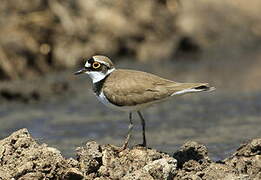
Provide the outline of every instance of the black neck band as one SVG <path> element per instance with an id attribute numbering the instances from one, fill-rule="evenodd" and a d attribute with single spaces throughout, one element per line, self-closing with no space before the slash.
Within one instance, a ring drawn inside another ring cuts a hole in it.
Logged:
<path id="1" fill-rule="evenodd" d="M 95 83 L 93 83 L 93 90 L 94 92 L 98 97 L 101 93 L 102 88 L 104 84 L 104 83 L 110 74 L 109 73 L 106 77 L 99 81 Z"/>

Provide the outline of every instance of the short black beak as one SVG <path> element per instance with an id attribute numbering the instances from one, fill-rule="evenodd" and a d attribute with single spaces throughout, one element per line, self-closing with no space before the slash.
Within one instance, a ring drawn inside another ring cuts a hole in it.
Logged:
<path id="1" fill-rule="evenodd" d="M 81 69 L 78 71 L 74 73 L 74 75 L 78 75 L 86 72 L 87 70 L 88 69 L 84 68 L 82 69 Z"/>

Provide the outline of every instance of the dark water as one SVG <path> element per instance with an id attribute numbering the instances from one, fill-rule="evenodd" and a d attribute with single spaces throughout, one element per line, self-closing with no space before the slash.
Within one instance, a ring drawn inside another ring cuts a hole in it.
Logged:
<path id="1" fill-rule="evenodd" d="M 252 138 L 260 137 L 261 133 L 261 91 L 257 88 L 249 88 L 248 84 L 240 79 L 242 76 L 238 73 L 234 76 L 230 76 L 231 70 L 227 67 L 217 65 L 220 63 L 203 63 L 197 62 L 183 63 L 166 61 L 168 62 L 155 62 L 155 64 L 135 64 L 128 62 L 123 62 L 118 66 L 123 67 L 130 67 L 155 73 L 160 75 L 178 81 L 187 82 L 209 82 L 218 88 L 215 92 L 194 94 L 181 97 L 176 97 L 159 105 L 156 105 L 143 111 L 144 116 L 147 124 L 147 139 L 149 147 L 156 148 L 164 152 L 172 153 L 176 150 L 186 141 L 193 140 L 207 145 L 211 157 L 216 160 L 225 158 L 230 154 L 241 144 Z M 98 102 L 92 93 L 88 77 L 83 76 L 72 79 L 75 83 L 71 85 L 77 90 L 69 96 L 55 100 L 36 103 L 28 105 L 17 103 L 4 104 L 0 105 L 0 118 L 1 122 L 0 131 L 0 137 L 2 138 L 8 135 L 15 130 L 22 128 L 27 128 L 30 132 L 38 141 L 60 149 L 65 156 L 74 156 L 74 148 L 84 145 L 87 141 L 94 140 L 99 143 L 120 145 L 123 141 L 128 129 L 128 114 L 108 109 Z M 137 115 L 135 115 L 133 135 L 131 145 L 141 143 L 141 130 L 140 121 Z"/>

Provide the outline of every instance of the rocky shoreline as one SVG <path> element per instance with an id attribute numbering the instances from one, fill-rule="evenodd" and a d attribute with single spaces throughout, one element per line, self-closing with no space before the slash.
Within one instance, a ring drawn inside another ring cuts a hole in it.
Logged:
<path id="1" fill-rule="evenodd" d="M 234 154 L 224 160 L 216 162 L 212 161 L 208 156 L 208 152 L 206 147 L 196 142 L 187 142 L 178 150 L 171 155 L 149 148 L 135 147 L 119 152 L 111 145 L 100 145 L 93 141 L 87 142 L 85 146 L 76 149 L 76 159 L 71 158 L 66 159 L 62 156 L 60 151 L 53 147 L 49 147 L 45 144 L 39 144 L 36 140 L 32 138 L 27 129 L 22 129 L 15 132 L 8 137 L 0 141 L 0 179 L 17 179 L 21 180 L 36 179 L 94 179 L 98 180 L 113 179 L 207 179 L 261 179 L 261 139 L 254 139 L 245 144 L 241 145 Z"/>

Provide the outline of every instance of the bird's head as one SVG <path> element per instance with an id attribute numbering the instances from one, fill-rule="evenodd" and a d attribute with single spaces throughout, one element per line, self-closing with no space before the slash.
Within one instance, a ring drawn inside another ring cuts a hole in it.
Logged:
<path id="1" fill-rule="evenodd" d="M 85 64 L 83 68 L 73 74 L 78 75 L 84 73 L 88 74 L 91 79 L 92 79 L 93 83 L 99 82 L 112 72 L 114 70 L 115 70 L 114 66 L 110 59 L 108 57 L 100 55 L 95 55 L 97 56 L 94 56 L 89 59 L 87 59 Z"/>

